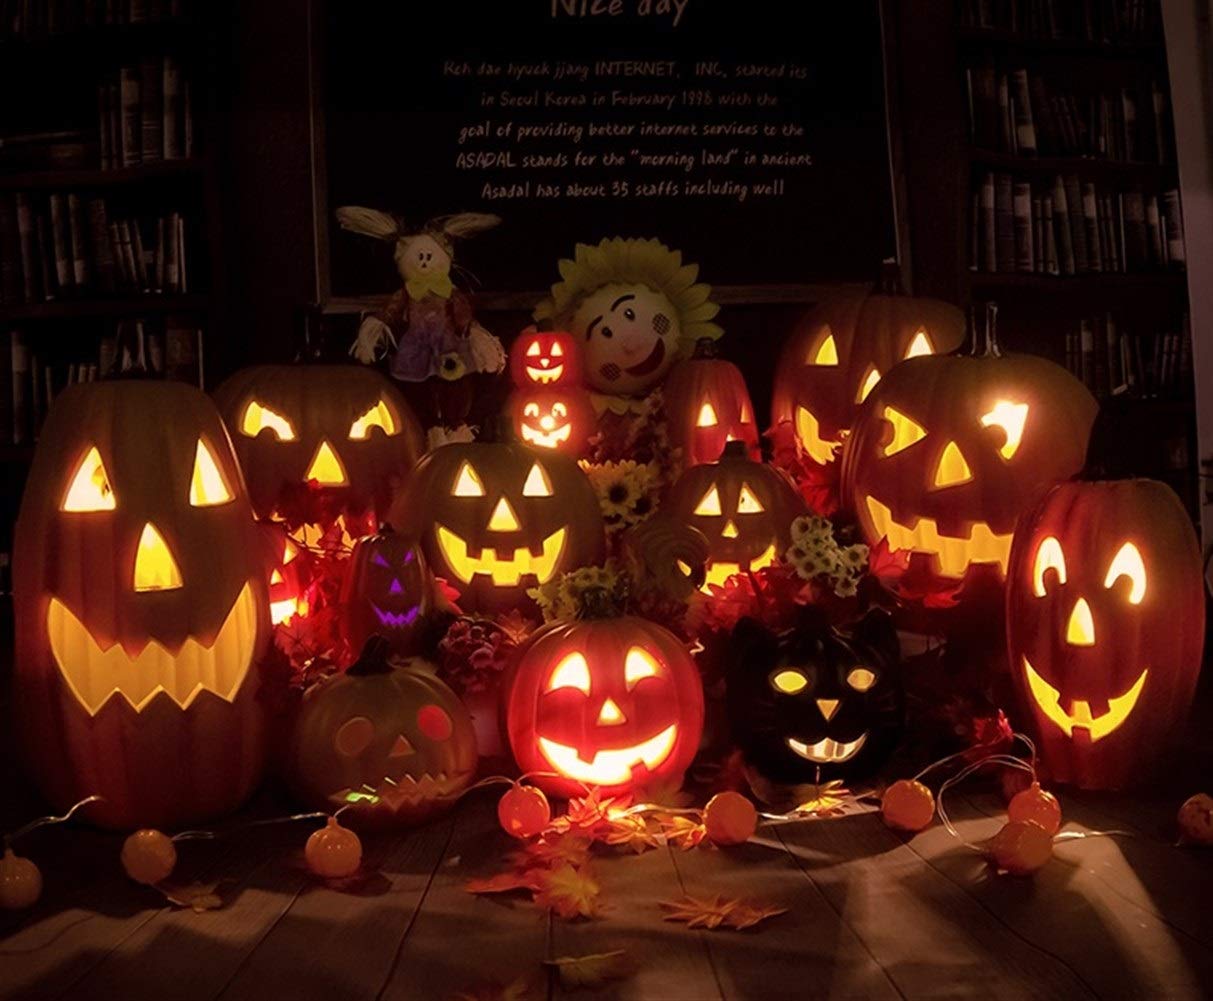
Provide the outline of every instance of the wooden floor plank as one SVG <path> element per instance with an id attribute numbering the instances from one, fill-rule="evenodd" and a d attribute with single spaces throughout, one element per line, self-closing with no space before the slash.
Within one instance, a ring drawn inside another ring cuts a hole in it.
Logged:
<path id="1" fill-rule="evenodd" d="M 1066 964 L 1012 931 L 952 881 L 935 870 L 882 823 L 876 812 L 781 826 L 778 833 L 804 872 L 813 880 L 842 921 L 848 924 L 903 995 L 913 998 L 1087 998 L 1093 993 Z"/>
<path id="2" fill-rule="evenodd" d="M 897 989 L 852 930 L 831 907 L 820 890 L 788 852 L 774 826 L 765 825 L 748 844 L 721 850 L 700 849 L 673 854 L 680 879 L 687 892 L 697 896 L 720 894 L 788 908 L 788 913 L 769 920 L 753 931 L 707 933 L 703 936 L 725 996 L 731 998 L 760 998 L 778 984 L 799 998 L 851 998 L 874 999 L 900 997 Z"/>
<path id="3" fill-rule="evenodd" d="M 397 950 L 390 970 L 381 979 L 380 997 L 438 1001 L 488 983 L 509 984 L 521 976 L 541 980 L 548 946 L 547 917 L 524 900 L 470 895 L 465 889 L 468 878 L 487 876 L 502 870 L 516 843 L 502 831 L 496 819 L 496 796 L 482 792 L 462 802 L 447 852 L 426 893 L 423 905 L 402 939 L 397 935 Z M 348 992 L 328 996 L 348 998 Z"/>
<path id="4" fill-rule="evenodd" d="M 1102 998 L 1201 997 L 1213 994 L 1213 950 L 1175 929 L 1109 886 L 1129 887 L 1139 879 L 1113 840 L 1099 839 L 1057 846 L 1055 859 L 1028 879 L 995 875 L 980 856 L 963 848 L 942 826 L 936 825 L 914 838 L 911 849 L 1017 935 L 1058 957 Z M 965 838 L 975 842 L 998 831 L 1000 820 L 984 816 L 959 797 L 948 805 L 958 828 Z M 1103 879 L 1090 872 L 1092 863 L 1105 870 Z"/>

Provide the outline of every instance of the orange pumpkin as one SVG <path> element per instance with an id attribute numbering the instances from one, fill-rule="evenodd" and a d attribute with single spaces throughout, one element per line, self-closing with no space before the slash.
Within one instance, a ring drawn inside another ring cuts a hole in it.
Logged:
<path id="1" fill-rule="evenodd" d="M 519 388 L 579 387 L 581 383 L 583 370 L 582 352 L 579 344 L 571 334 L 560 331 L 539 331 L 533 326 L 522 331 L 510 347 L 510 368 L 512 383 Z"/>
<path id="2" fill-rule="evenodd" d="M 677 364 L 670 372 L 664 390 L 671 443 L 681 449 L 684 466 L 714 462 L 720 458 L 727 443 L 739 440 L 746 445 L 751 458 L 760 459 L 758 432 L 753 408 L 743 375 L 735 364 L 716 357 L 716 341 L 705 339 L 699 342 L 692 358 Z"/>
<path id="3" fill-rule="evenodd" d="M 577 386 L 560 386 L 553 388 L 524 386 L 515 390 L 508 399 L 505 412 L 510 416 L 515 437 L 518 441 L 536 448 L 557 451 L 576 457 L 583 453 L 588 439 L 594 428 L 593 410 L 588 393 Z"/>

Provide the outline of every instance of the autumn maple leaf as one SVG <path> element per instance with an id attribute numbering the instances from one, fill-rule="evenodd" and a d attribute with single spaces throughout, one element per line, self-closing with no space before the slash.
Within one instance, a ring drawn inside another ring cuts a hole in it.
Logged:
<path id="1" fill-rule="evenodd" d="M 841 780 L 834 780 L 823 784 L 809 787 L 813 790 L 811 797 L 799 804 L 793 812 L 801 815 L 822 818 L 843 814 L 848 798 L 852 795 L 850 790 L 846 788 Z"/>
<path id="2" fill-rule="evenodd" d="M 686 850 L 690 850 L 703 842 L 706 836 L 706 829 L 703 823 L 699 820 L 677 815 L 658 815 L 656 819 L 661 824 L 665 838 L 668 844 Z"/>
<path id="3" fill-rule="evenodd" d="M 633 815 L 614 818 L 610 823 L 610 828 L 606 833 L 604 839 L 607 845 L 625 847 L 637 854 L 641 854 L 651 848 L 659 847 L 660 843 L 656 835 L 651 831 L 645 819 L 640 816 Z"/>
<path id="4" fill-rule="evenodd" d="M 160 887 L 165 897 L 171 904 L 183 908 L 188 908 L 197 913 L 222 908 L 223 901 L 216 892 L 219 882 L 195 883 L 183 886 L 164 885 Z"/>
<path id="5" fill-rule="evenodd" d="M 625 949 L 573 957 L 566 956 L 544 961 L 544 965 L 556 970 L 561 985 L 565 990 L 596 989 L 609 982 L 622 979 L 633 972 L 634 966 L 628 959 Z"/>
<path id="6" fill-rule="evenodd" d="M 666 911 L 663 920 L 687 923 L 687 928 L 703 928 L 711 930 L 723 928 L 741 930 L 752 927 L 765 919 L 787 912 L 787 908 L 726 898 L 719 894 L 709 898 L 696 898 L 688 895 L 676 901 L 660 901 L 661 908 Z"/>
<path id="7" fill-rule="evenodd" d="M 516 867 L 521 870 L 541 868 L 550 869 L 562 864 L 578 867 L 589 861 L 591 839 L 570 834 L 548 834 L 536 840 L 526 843 L 522 850 L 514 853 L 512 859 Z"/>
<path id="8" fill-rule="evenodd" d="M 538 878 L 534 873 L 523 870 L 515 870 L 496 874 L 488 877 L 469 879 L 465 885 L 465 891 L 474 894 L 491 894 L 511 892 L 518 890 L 535 891 L 538 887 Z"/>
<path id="9" fill-rule="evenodd" d="M 622 797 L 611 797 L 603 798 L 599 789 L 595 787 L 590 790 L 585 797 L 570 799 L 565 816 L 554 820 L 551 827 L 558 832 L 570 832 L 595 839 L 605 834 L 610 827 L 611 815 L 620 813 L 629 805 L 629 801 Z"/>
<path id="10" fill-rule="evenodd" d="M 521 1001 L 536 996 L 534 986 L 527 977 L 520 977 L 508 984 L 488 983 L 453 995 L 453 1001 Z"/>
<path id="11" fill-rule="evenodd" d="M 729 927 L 739 931 L 751 927 L 768 918 L 782 914 L 787 912 L 788 908 L 769 905 L 738 902 L 727 917 L 725 923 Z"/>
<path id="12" fill-rule="evenodd" d="M 560 917 L 567 919 L 596 917 L 600 912 L 599 896 L 601 891 L 600 885 L 594 880 L 587 866 L 578 868 L 565 864 L 539 874 L 539 887 L 533 900 L 538 907 L 550 910 Z"/>

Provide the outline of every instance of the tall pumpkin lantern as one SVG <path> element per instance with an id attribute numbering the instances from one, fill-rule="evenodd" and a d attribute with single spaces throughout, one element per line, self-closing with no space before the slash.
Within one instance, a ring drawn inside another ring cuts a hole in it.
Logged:
<path id="1" fill-rule="evenodd" d="M 890 551 L 917 554 L 943 579 L 959 582 L 981 565 L 1001 583 L 1005 576 L 1017 517 L 1055 483 L 1081 471 L 1098 405 L 1088 390 L 1062 367 L 1036 356 L 1001 353 L 994 339 L 992 322 L 987 325 L 986 343 L 974 354 L 915 357 L 892 368 L 867 397 L 844 448 L 843 493 L 850 498 L 864 536 L 871 546 L 885 539 Z"/>
<path id="2" fill-rule="evenodd" d="M 744 571 L 756 571 L 772 564 L 791 544 L 790 527 L 793 520 L 806 511 L 805 504 L 793 486 L 778 469 L 750 459 L 745 441 L 727 442 L 719 462 L 692 466 L 672 485 L 665 508 L 704 534 L 709 548 L 704 591 L 712 585 L 722 585 L 729 577 Z"/>
<path id="3" fill-rule="evenodd" d="M 888 261 L 874 290 L 836 295 L 809 309 L 796 324 L 784 347 L 773 384 L 772 426 L 791 421 L 802 450 L 820 465 L 832 461 L 837 447 L 853 424 L 862 403 L 893 366 L 908 358 L 952 352 L 964 343 L 964 317 L 959 308 L 938 300 L 905 295 L 896 263 Z"/>
<path id="4" fill-rule="evenodd" d="M 342 632 L 351 651 L 361 650 L 372 636 L 381 635 L 395 654 L 405 656 L 415 653 L 419 637 L 434 604 L 433 581 L 423 554 L 419 548 L 397 533 L 387 531 L 358 540 L 354 545 L 343 579 L 340 599 Z"/>
<path id="5" fill-rule="evenodd" d="M 664 390 L 671 442 L 681 448 L 684 466 L 718 461 L 728 441 L 742 441 L 745 445 L 751 458 L 760 459 L 758 431 L 753 408 L 743 375 L 736 365 L 716 356 L 716 341 L 706 338 L 699 341 L 692 357 L 675 365 L 667 379 Z"/>
<path id="6" fill-rule="evenodd" d="M 1007 624 L 1010 667 L 1023 719 L 1034 736 L 1044 766 L 1054 780 L 1093 789 L 1115 789 L 1146 781 L 1179 737 L 1192 702 L 1201 663 L 1205 610 L 1200 550 L 1193 527 L 1177 495 L 1162 482 L 1144 479 L 1068 482 L 1057 487 L 1022 517 L 1015 534 L 1007 592 Z"/>
<path id="7" fill-rule="evenodd" d="M 122 380 L 71 386 L 55 400 L 39 441 L 15 530 L 14 588 L 17 640 L 14 686 L 15 718 L 30 773 L 53 806 L 60 810 L 91 794 L 104 797 L 88 809 L 95 822 L 115 828 L 177 826 L 231 812 L 249 795 L 260 777 L 264 758 L 264 725 L 257 699 L 257 664 L 270 634 L 265 549 L 226 430 L 211 400 L 195 389 L 176 382 Z"/>

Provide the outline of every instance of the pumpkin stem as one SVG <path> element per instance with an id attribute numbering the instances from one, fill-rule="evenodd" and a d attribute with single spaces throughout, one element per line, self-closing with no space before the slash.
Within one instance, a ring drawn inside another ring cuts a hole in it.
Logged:
<path id="1" fill-rule="evenodd" d="M 391 645 L 386 638 L 375 633 L 367 639 L 357 660 L 347 670 L 345 674 L 355 676 L 368 676 L 378 674 L 389 673 L 393 670 L 390 661 Z"/>
<path id="2" fill-rule="evenodd" d="M 696 341 L 692 359 L 713 359 L 718 357 L 718 343 L 716 339 L 708 338 L 701 338 Z"/>
<path id="3" fill-rule="evenodd" d="M 895 258 L 887 258 L 882 261 L 880 271 L 876 283 L 876 291 L 881 294 L 888 295 L 906 295 L 900 266 Z"/>
<path id="4" fill-rule="evenodd" d="M 601 586 L 594 586 L 585 589 L 580 593 L 578 619 L 606 619 L 619 617 L 620 613 L 618 598 L 608 588 Z"/>
<path id="5" fill-rule="evenodd" d="M 749 460 L 749 449 L 745 441 L 735 439 L 726 442 L 720 456 L 721 461 L 728 459 L 733 460 Z"/>

